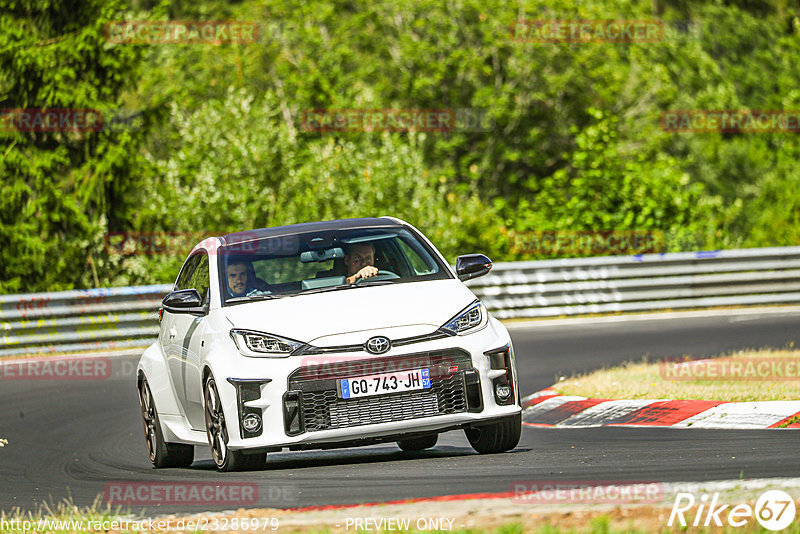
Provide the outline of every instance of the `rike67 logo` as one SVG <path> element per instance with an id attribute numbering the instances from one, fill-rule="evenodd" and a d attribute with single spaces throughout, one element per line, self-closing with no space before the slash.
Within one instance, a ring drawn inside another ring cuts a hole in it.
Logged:
<path id="1" fill-rule="evenodd" d="M 795 503 L 792 497 L 784 491 L 778 490 L 768 490 L 760 496 L 753 507 L 748 504 L 723 504 L 719 502 L 719 493 L 715 493 L 709 498 L 708 494 L 702 494 L 698 500 L 692 493 L 677 493 L 668 521 L 668 526 L 679 525 L 684 528 L 688 525 L 708 527 L 712 526 L 723 527 L 725 523 L 733 527 L 740 527 L 750 524 L 754 518 L 764 529 L 775 531 L 783 530 L 794 521 L 796 510 Z"/>

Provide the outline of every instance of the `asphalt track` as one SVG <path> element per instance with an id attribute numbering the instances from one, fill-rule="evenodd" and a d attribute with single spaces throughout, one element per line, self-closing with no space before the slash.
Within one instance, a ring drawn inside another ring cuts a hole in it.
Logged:
<path id="1" fill-rule="evenodd" d="M 510 491 L 519 481 L 703 481 L 747 478 L 800 477 L 799 434 L 795 431 L 778 431 L 616 428 L 564 429 L 524 428 L 520 444 L 513 452 L 488 456 L 475 455 L 461 432 L 444 433 L 435 449 L 414 454 L 401 453 L 394 444 L 362 448 L 270 454 L 265 470 L 242 473 L 216 473 L 206 448 L 198 448 L 192 468 L 153 470 L 146 456 L 134 381 L 135 358 L 114 359 L 114 372 L 110 379 L 81 381 L 35 380 L 0 380 L 0 436 L 10 443 L 0 450 L 0 510 L 34 510 L 39 504 L 69 498 L 77 505 L 90 505 L 109 484 L 136 482 L 153 483 L 180 482 L 243 483 L 257 487 L 256 500 L 245 503 L 248 507 L 294 507 L 371 502 L 446 495 Z M 750 312 L 733 316 L 714 314 L 664 319 L 631 320 L 567 321 L 509 326 L 517 353 L 522 393 L 527 394 L 552 384 L 557 377 L 646 356 L 652 359 L 687 354 L 698 357 L 745 348 L 768 347 L 781 348 L 790 343 L 800 344 L 800 310 L 777 313 Z M 132 506 L 131 511 L 150 514 L 237 509 L 227 497 L 200 505 L 172 504 Z"/>

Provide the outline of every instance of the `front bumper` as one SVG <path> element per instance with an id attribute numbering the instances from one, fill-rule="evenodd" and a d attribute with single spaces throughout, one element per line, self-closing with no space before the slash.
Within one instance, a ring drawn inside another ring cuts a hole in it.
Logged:
<path id="1" fill-rule="evenodd" d="M 520 409 L 513 350 L 507 330 L 498 322 L 491 318 L 486 327 L 471 334 L 432 340 L 392 349 L 381 356 L 358 352 L 272 359 L 247 358 L 247 375 L 229 368 L 227 376 L 217 378 L 229 428 L 229 448 L 267 450 L 318 448 L 378 442 L 385 438 L 436 432 L 467 426 L 518 413 Z M 337 380 L 424 367 L 431 370 L 431 389 L 343 400 L 338 394 Z M 254 430 L 241 423 L 250 414 L 258 414 L 263 423 Z M 497 395 L 498 384 L 506 385 L 511 394 L 506 398 Z"/>

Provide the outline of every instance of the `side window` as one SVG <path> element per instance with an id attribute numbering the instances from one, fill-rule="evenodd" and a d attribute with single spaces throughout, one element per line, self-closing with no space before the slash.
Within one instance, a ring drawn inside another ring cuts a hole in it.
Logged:
<path id="1" fill-rule="evenodd" d="M 207 300 L 210 285 L 209 278 L 209 260 L 207 254 L 203 253 L 196 254 L 196 256 L 199 260 L 189 281 L 189 288 L 196 289 L 199 293 L 203 302 Z"/>
<path id="2" fill-rule="evenodd" d="M 188 259 L 184 264 L 179 275 L 175 285 L 175 290 L 179 290 L 193 288 L 190 284 L 190 280 L 200 259 L 200 255 L 195 254 Z"/>

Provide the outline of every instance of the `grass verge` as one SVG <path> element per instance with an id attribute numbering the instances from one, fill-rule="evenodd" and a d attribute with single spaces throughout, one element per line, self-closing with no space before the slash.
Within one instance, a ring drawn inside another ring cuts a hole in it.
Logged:
<path id="1" fill-rule="evenodd" d="M 767 350 L 741 351 L 707 360 L 692 360 L 687 356 L 678 360 L 653 362 L 629 362 L 619 366 L 602 369 L 586 374 L 563 379 L 553 387 L 559 394 L 611 399 L 655 399 L 739 401 L 800 400 L 800 351 L 790 347 L 784 350 Z"/>

